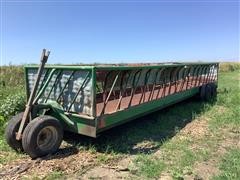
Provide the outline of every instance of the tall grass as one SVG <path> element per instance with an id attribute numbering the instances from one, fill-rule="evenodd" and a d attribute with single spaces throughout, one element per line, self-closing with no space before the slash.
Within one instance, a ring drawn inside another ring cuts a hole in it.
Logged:
<path id="1" fill-rule="evenodd" d="M 233 71 L 240 70 L 240 62 L 223 62 L 225 63 L 220 63 L 220 72 L 232 72 Z"/>
<path id="2" fill-rule="evenodd" d="M 23 109 L 23 106 L 22 106 L 25 102 L 25 95 L 24 91 L 25 87 L 24 78 L 24 73 L 23 66 L 20 66 L 11 65 L 7 66 L 1 66 L 0 69 L 0 116 L 4 117 L 6 119 L 10 116 Z"/>

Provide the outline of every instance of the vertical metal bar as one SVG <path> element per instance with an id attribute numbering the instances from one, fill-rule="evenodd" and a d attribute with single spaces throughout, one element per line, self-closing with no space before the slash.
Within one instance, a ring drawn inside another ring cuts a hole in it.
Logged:
<path id="1" fill-rule="evenodd" d="M 219 64 L 216 64 L 216 71 L 215 69 L 216 73 L 214 76 L 214 80 L 213 78 L 214 83 L 216 80 L 218 84 L 218 76 L 219 68 Z"/>
<path id="2" fill-rule="evenodd" d="M 214 80 L 213 81 L 215 73 L 216 66 L 215 63 L 212 67 L 212 73 L 210 81 L 213 82 Z"/>
<path id="3" fill-rule="evenodd" d="M 179 75 L 178 77 L 179 73 L 179 72 L 181 68 L 181 65 L 180 67 L 176 67 L 175 73 L 174 76 L 174 93 L 178 92 L 177 91 L 177 88 L 179 79 Z"/>
<path id="4" fill-rule="evenodd" d="M 202 86 L 204 83 L 204 79 L 205 73 L 204 75 L 206 67 L 207 66 L 204 66 L 201 73 L 200 80 L 200 84 L 198 85 Z"/>
<path id="5" fill-rule="evenodd" d="M 208 76 L 206 81 L 208 82 L 206 83 L 210 83 L 210 79 L 212 74 L 211 68 L 212 70 L 212 65 L 210 65 L 209 68 Z"/>
<path id="6" fill-rule="evenodd" d="M 170 71 L 166 71 L 166 76 L 164 76 L 164 84 L 163 91 L 161 95 L 161 98 L 166 96 L 166 91 L 167 87 L 166 89 L 167 85 L 167 78 L 169 78 L 169 72 Z M 169 68 L 167 68 L 167 70 L 171 69 Z M 170 79 L 169 80 L 170 82 Z"/>
<path id="7" fill-rule="evenodd" d="M 153 98 L 154 93 L 155 89 L 155 87 L 157 83 L 156 80 L 157 82 L 158 73 L 160 72 L 161 68 L 160 69 L 156 71 L 156 73 L 155 77 L 154 82 L 151 93 L 149 97 L 148 102 L 150 99 L 150 102 Z"/>
<path id="8" fill-rule="evenodd" d="M 161 84 L 162 83 L 161 85 L 160 83 L 160 86 L 161 88 L 160 87 L 157 93 L 156 98 L 157 99 L 158 99 L 160 91 L 162 89 L 163 89 L 164 80 L 161 81 L 161 78 L 165 71 L 166 69 L 167 71 L 167 68 L 163 68 L 160 74 L 160 80 L 159 78 Z M 161 98 L 162 96 L 163 95 L 160 96 Z M 163 75 L 163 77 L 164 77 L 164 76 Z"/>
<path id="9" fill-rule="evenodd" d="M 186 88 L 185 90 L 187 90 L 189 85 L 190 74 L 192 66 L 190 67 L 188 67 L 187 75 Z"/>
<path id="10" fill-rule="evenodd" d="M 104 87 L 103 92 L 103 103 L 106 99 L 107 90 L 107 86 L 108 78 L 113 71 L 109 71 L 105 77 L 104 82 L 104 84 L 103 89 Z"/>
<path id="11" fill-rule="evenodd" d="M 199 67 L 197 64 L 194 69 L 193 75 L 192 76 L 191 87 L 195 87 L 195 84 L 196 80 Z"/>
<path id="12" fill-rule="evenodd" d="M 196 70 L 196 66 L 192 66 L 192 69 L 190 70 L 189 77 L 188 86 L 189 84 L 188 88 L 189 87 L 188 89 L 192 88 L 194 79 L 195 72 Z"/>
<path id="13" fill-rule="evenodd" d="M 211 83 L 214 75 L 214 73 L 215 65 L 212 65 L 211 68 L 210 72 L 211 70 L 211 74 L 209 78 L 209 80 Z"/>
<path id="14" fill-rule="evenodd" d="M 131 76 L 129 72 L 125 72 L 122 76 L 121 83 L 120 82 L 121 86 L 120 84 L 122 91 L 121 89 L 121 94 L 119 94 L 119 100 L 115 109 L 116 112 L 119 108 L 120 110 L 121 104 L 121 103 L 123 96 L 126 91 L 128 82 L 130 78 L 130 76 Z M 128 75 L 128 77 L 126 83 L 126 87 L 124 89 L 122 88 L 123 84 L 123 80 L 127 73 Z"/>
<path id="15" fill-rule="evenodd" d="M 213 81 L 217 81 L 217 85 L 218 85 L 219 75 L 219 62 L 217 65 L 217 72 L 216 79 Z"/>
<path id="16" fill-rule="evenodd" d="M 178 67 L 174 76 L 175 77 L 174 88 L 174 93 L 178 92 L 177 91 L 178 84 L 179 78 L 179 73 L 182 67 L 180 67 L 182 66 Z"/>
<path id="17" fill-rule="evenodd" d="M 151 69 L 149 69 L 146 73 L 145 75 L 144 82 L 143 92 L 142 92 L 139 103 L 140 104 L 143 99 L 143 103 L 145 100 L 145 95 L 146 91 L 145 93 L 146 89 L 146 86 L 149 78 L 149 74 L 151 71 Z"/>
<path id="18" fill-rule="evenodd" d="M 185 69 L 184 66 L 182 66 L 179 71 L 178 74 L 178 79 L 177 92 L 180 92 L 182 83 L 183 81 L 183 77 Z"/>
<path id="19" fill-rule="evenodd" d="M 117 75 L 116 75 L 113 83 L 107 97 L 105 101 L 104 100 L 104 105 L 102 110 L 101 115 L 105 113 L 106 104 L 107 104 L 112 92 L 115 85 L 119 76 L 120 71 L 119 73 L 118 71 Z"/>
<path id="20" fill-rule="evenodd" d="M 196 76 L 194 84 L 194 87 L 196 87 L 198 82 L 199 76 L 199 72 L 201 69 L 201 65 L 198 65 Z"/>
<path id="21" fill-rule="evenodd" d="M 73 100 L 70 105 L 67 111 L 68 112 L 69 112 L 72 106 L 76 100 L 77 97 L 85 84 L 87 80 L 90 73 L 88 70 L 87 74 L 84 79 L 82 85 L 81 85 L 73 99 Z"/>
<path id="22" fill-rule="evenodd" d="M 206 80 L 208 76 L 208 65 L 205 70 L 206 75 L 204 77 L 204 84 L 206 84 Z"/>
<path id="23" fill-rule="evenodd" d="M 208 75 L 207 70 L 208 70 L 208 66 L 206 66 L 205 71 L 205 75 L 203 81 L 204 84 L 206 84 L 206 80 Z"/>
<path id="24" fill-rule="evenodd" d="M 167 94 L 168 96 L 170 94 L 172 81 L 174 70 L 174 68 L 171 68 L 169 74 L 169 86 Z"/>
<path id="25" fill-rule="evenodd" d="M 131 90 L 131 94 L 129 95 L 131 95 L 130 100 L 128 105 L 128 109 L 129 108 L 132 102 L 133 96 L 135 93 L 136 87 L 139 81 L 141 74 L 142 70 L 138 70 L 134 75 L 132 86 Z M 139 74 L 140 72 L 140 74 L 137 81 L 136 86 L 135 83 L 136 74 Z"/>
<path id="26" fill-rule="evenodd" d="M 198 82 L 198 85 L 196 86 L 201 86 L 202 76 L 202 75 L 204 72 L 205 66 L 201 66 L 201 70 Z"/>
<path id="27" fill-rule="evenodd" d="M 177 68 L 172 68 L 171 72 L 170 73 L 170 81 L 168 91 L 168 95 L 172 94 L 171 93 L 172 87 L 173 82 L 174 84 L 174 79 L 176 75 L 175 72 L 176 70 L 177 72 Z"/>
<path id="28" fill-rule="evenodd" d="M 97 86 L 96 73 L 96 68 L 94 68 L 96 67 L 92 68 L 92 117 L 96 117 L 97 112 L 96 109 L 96 90 Z M 99 120 L 95 119 L 95 124 L 96 126 L 94 127 L 97 127 L 97 123 L 98 121 Z"/>
<path id="29" fill-rule="evenodd" d="M 119 94 L 119 98 L 116 108 L 115 106 L 115 111 L 117 111 L 120 107 L 119 108 L 120 104 L 122 97 L 123 91 L 122 93 L 123 89 L 123 86 L 122 88 L 123 84 L 123 80 L 126 74 L 126 72 L 122 72 L 121 76 L 120 85 Z"/>
<path id="30" fill-rule="evenodd" d="M 208 79 L 208 82 L 211 83 L 211 77 L 213 73 L 213 65 L 211 65 L 210 68 L 209 72 L 210 72 Z"/>
<path id="31" fill-rule="evenodd" d="M 187 74 L 185 74 L 187 70 L 188 70 L 186 66 L 184 66 L 183 74 L 182 79 L 182 83 L 180 88 L 180 92 L 182 92 L 185 84 L 186 78 L 185 80 L 185 75 Z"/>

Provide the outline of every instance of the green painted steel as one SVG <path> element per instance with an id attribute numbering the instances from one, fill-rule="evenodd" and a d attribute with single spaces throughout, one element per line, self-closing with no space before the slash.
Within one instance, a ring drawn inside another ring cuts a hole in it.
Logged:
<path id="1" fill-rule="evenodd" d="M 45 69 L 58 69 L 73 70 L 91 70 L 95 68 L 95 66 L 88 66 L 72 65 L 47 65 L 46 64 Z M 38 68 L 38 65 L 25 65 L 27 66 L 23 66 L 28 69 L 30 68 L 32 69 L 34 68 Z"/>
<path id="2" fill-rule="evenodd" d="M 62 106 L 57 103 L 56 101 L 49 100 L 45 103 L 43 103 L 35 106 L 34 109 L 39 109 L 37 110 L 44 109 L 51 109 L 50 113 L 48 114 L 56 118 L 60 121 L 63 126 L 64 130 L 93 137 L 96 137 L 96 128 L 94 118 L 91 121 L 90 119 L 86 117 L 82 117 L 76 114 L 74 114 L 68 113 L 63 110 Z"/>
<path id="3" fill-rule="evenodd" d="M 133 66 L 121 65 L 106 64 L 104 65 L 47 65 L 46 64 L 45 69 L 49 68 L 62 69 L 67 69 L 72 70 L 81 69 L 90 70 L 94 69 L 99 70 L 119 70 L 138 69 L 152 69 L 164 67 L 171 67 L 186 66 L 201 65 L 205 65 L 218 64 L 218 62 L 202 62 L 190 63 L 185 62 L 181 63 L 157 63 L 154 65 L 148 65 L 146 64 L 145 66 L 141 65 L 137 66 L 137 64 Z M 26 65 L 25 68 L 38 68 L 38 65 Z"/>
<path id="4" fill-rule="evenodd" d="M 182 67 L 186 66 L 203 65 L 214 65 L 219 63 L 215 62 L 209 62 L 207 63 L 204 62 L 200 63 L 165 63 L 153 65 L 139 66 L 138 67 L 136 63 L 136 66 L 124 66 L 126 65 L 120 66 L 122 65 L 117 66 L 105 65 L 99 66 L 95 66 L 97 70 L 124 70 L 141 69 L 153 69 L 165 67 L 177 67 L 182 66 Z"/>

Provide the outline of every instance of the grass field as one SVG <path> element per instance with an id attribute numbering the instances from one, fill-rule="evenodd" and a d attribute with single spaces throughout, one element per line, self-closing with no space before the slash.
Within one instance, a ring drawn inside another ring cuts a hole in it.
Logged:
<path id="1" fill-rule="evenodd" d="M 98 138 L 94 139 L 81 136 L 66 135 L 65 140 L 61 147 L 60 151 L 54 155 L 35 160 L 31 160 L 27 155 L 14 152 L 9 148 L 4 139 L 3 134 L 7 119 L 16 112 L 21 111 L 24 107 L 24 89 L 22 77 L 22 71 L 20 67 L 2 68 L 1 73 L 0 108 L 0 178 L 39 179 L 65 179 L 69 178 L 74 179 L 80 178 L 87 179 L 115 179 L 119 178 L 128 179 L 233 179 L 240 179 L 240 73 L 239 64 L 222 64 L 220 69 L 218 95 L 217 100 L 209 103 L 204 103 L 194 98 L 190 99 L 136 120 L 108 131 Z M 15 77 L 7 76 L 14 73 Z"/>

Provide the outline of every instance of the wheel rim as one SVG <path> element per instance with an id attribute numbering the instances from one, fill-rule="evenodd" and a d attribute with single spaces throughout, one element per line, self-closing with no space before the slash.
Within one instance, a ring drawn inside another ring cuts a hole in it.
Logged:
<path id="1" fill-rule="evenodd" d="M 52 126 L 47 126 L 40 130 L 39 134 L 38 132 L 37 140 L 37 144 L 40 149 L 44 150 L 48 150 L 52 148 L 56 143 L 57 141 L 58 133 L 56 129 Z"/>

